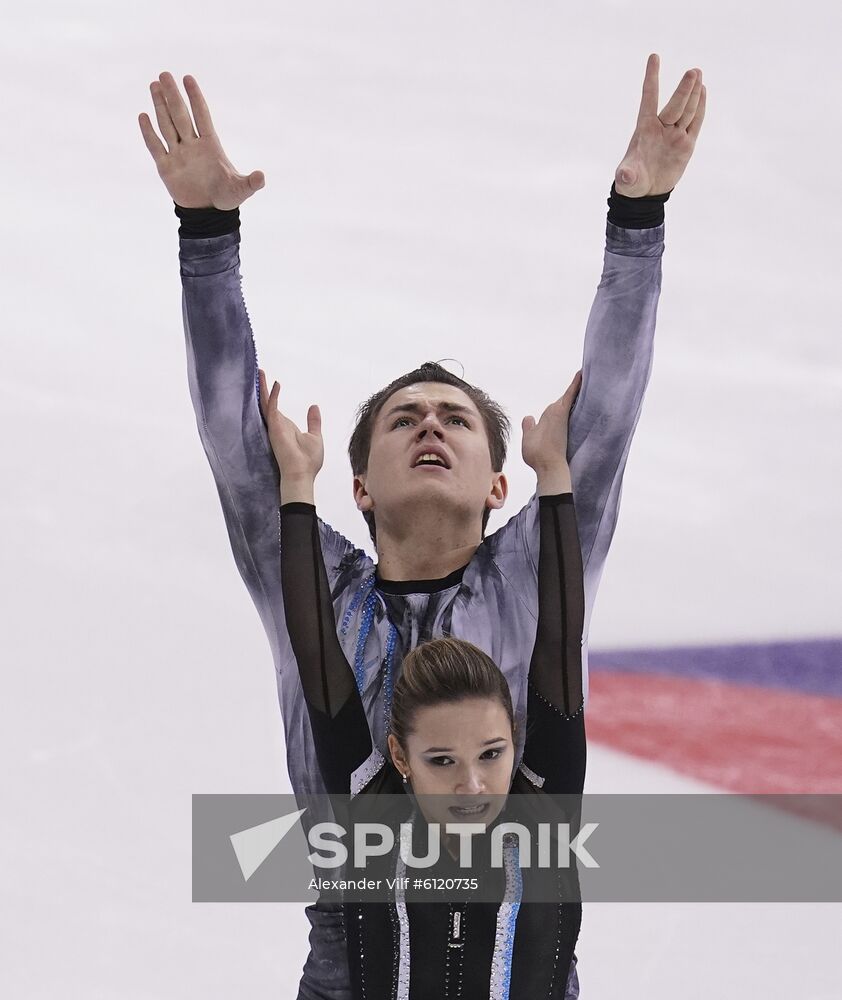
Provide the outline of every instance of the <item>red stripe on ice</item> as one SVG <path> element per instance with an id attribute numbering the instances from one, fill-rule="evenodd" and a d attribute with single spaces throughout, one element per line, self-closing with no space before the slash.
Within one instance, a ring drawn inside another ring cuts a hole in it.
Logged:
<path id="1" fill-rule="evenodd" d="M 842 698 L 825 697 L 781 690 L 731 684 L 715 679 L 691 679 L 599 670 L 591 672 L 587 724 L 588 739 L 600 742 L 632 755 L 663 764 L 671 769 L 727 790 L 749 794 L 821 794 L 842 793 Z"/>

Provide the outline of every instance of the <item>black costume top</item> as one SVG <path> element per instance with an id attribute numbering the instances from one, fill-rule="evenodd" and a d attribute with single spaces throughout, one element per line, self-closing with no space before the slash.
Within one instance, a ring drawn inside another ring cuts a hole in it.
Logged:
<path id="1" fill-rule="evenodd" d="M 582 915 L 578 899 L 554 903 L 524 902 L 509 915 L 515 938 L 505 949 L 503 907 L 495 903 L 413 901 L 409 893 L 392 903 L 346 903 L 344 907 L 349 960 L 355 997 L 367 1000 L 440 997 L 485 998 L 501 995 L 501 977 L 508 982 L 510 997 L 562 997 Z M 584 607 L 582 562 L 572 494 L 540 497 L 540 545 L 538 565 L 539 613 L 528 678 L 527 725 L 523 762 L 512 779 L 511 792 L 539 796 L 547 793 L 580 795 L 584 784 L 585 754 L 581 654 Z M 281 506 L 281 573 L 286 619 L 314 735 L 317 757 L 326 789 L 333 794 L 349 794 L 352 775 L 372 754 L 371 734 L 353 671 L 340 646 L 314 505 L 290 502 Z M 366 785 L 362 792 L 399 793 L 409 790 L 389 760 Z M 433 875 L 468 875 L 445 852 Z M 496 870 L 502 899 L 504 874 Z M 407 815 L 413 798 L 407 794 Z M 496 822 L 506 820 L 505 808 Z"/>

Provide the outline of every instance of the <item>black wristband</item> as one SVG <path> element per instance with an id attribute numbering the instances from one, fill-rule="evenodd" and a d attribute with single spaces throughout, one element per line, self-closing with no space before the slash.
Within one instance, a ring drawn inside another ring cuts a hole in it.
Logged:
<path id="1" fill-rule="evenodd" d="M 240 227 L 239 208 L 228 211 L 214 208 L 185 208 L 175 204 L 175 213 L 180 220 L 179 235 L 181 239 L 200 239 L 216 237 L 236 232 Z"/>
<path id="2" fill-rule="evenodd" d="M 618 227 L 628 229 L 643 229 L 652 228 L 663 225 L 665 215 L 663 206 L 668 199 L 671 192 L 664 194 L 633 198 L 621 195 L 616 192 L 613 182 L 608 202 L 608 222 Z"/>
<path id="3" fill-rule="evenodd" d="M 539 507 L 550 506 L 556 506 L 568 504 L 571 505 L 575 502 L 572 491 L 567 493 L 542 495 L 538 497 Z"/>

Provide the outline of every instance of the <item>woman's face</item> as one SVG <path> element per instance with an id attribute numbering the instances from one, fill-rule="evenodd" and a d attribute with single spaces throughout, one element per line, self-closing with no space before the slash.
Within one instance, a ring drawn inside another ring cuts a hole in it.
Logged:
<path id="1" fill-rule="evenodd" d="M 404 749 L 390 734 L 389 745 L 394 763 L 405 775 L 408 771 L 412 790 L 426 819 L 442 826 L 447 823 L 489 823 L 500 813 L 510 788 L 514 764 L 514 750 L 512 728 L 505 708 L 498 699 L 476 697 L 418 709 L 413 718 L 413 732 L 407 737 Z"/>

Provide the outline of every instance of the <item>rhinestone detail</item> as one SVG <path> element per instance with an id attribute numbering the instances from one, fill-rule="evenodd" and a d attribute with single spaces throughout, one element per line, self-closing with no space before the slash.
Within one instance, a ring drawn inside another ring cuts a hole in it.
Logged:
<path id="1" fill-rule="evenodd" d="M 351 796 L 357 795 L 382 768 L 386 762 L 385 758 L 377 748 L 373 748 L 372 752 L 363 764 L 352 773 L 351 780 Z"/>
<path id="2" fill-rule="evenodd" d="M 521 761 L 519 769 L 530 782 L 537 788 L 542 788 L 545 782 L 544 777 L 540 776 L 530 768 L 525 762 Z"/>
<path id="3" fill-rule="evenodd" d="M 505 895 L 498 910 L 490 982 L 490 1000 L 509 1000 L 509 996 L 515 927 L 522 897 L 522 874 L 519 862 L 519 846 L 515 834 L 505 834 L 503 840 L 503 859 L 506 881 Z"/>
<path id="4" fill-rule="evenodd" d="M 410 976 L 409 922 L 405 899 L 404 881 L 406 865 L 402 855 L 411 849 L 411 833 L 417 811 L 414 806 L 408 822 L 401 827 L 401 844 L 404 850 L 398 850 L 395 872 L 396 879 L 395 902 L 399 926 L 399 935 L 398 948 L 399 952 L 397 986 L 395 1000 L 409 1000 Z"/>

